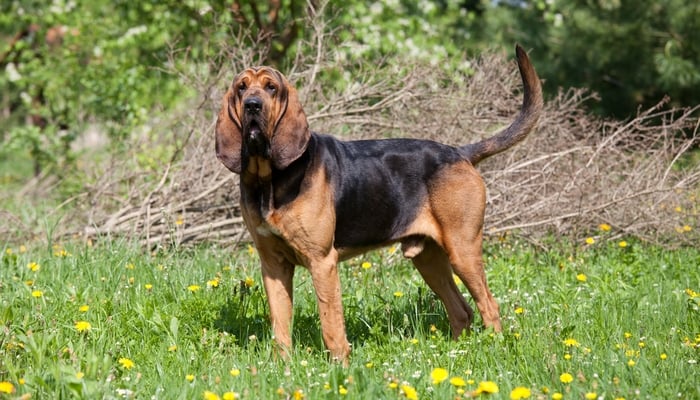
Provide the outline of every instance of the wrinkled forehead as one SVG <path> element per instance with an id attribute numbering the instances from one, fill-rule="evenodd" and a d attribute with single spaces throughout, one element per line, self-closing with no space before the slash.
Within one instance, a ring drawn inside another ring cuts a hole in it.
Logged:
<path id="1" fill-rule="evenodd" d="M 235 82 L 242 82 L 251 85 L 256 83 L 264 85 L 270 82 L 274 82 L 278 84 L 284 84 L 284 77 L 280 72 L 270 67 L 264 66 L 259 67 L 250 67 L 243 71 L 236 77 Z"/>

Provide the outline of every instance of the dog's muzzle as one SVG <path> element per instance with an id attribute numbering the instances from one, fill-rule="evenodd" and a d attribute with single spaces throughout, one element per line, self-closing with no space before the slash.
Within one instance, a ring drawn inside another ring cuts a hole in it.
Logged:
<path id="1" fill-rule="evenodd" d="M 263 118 L 262 112 L 263 104 L 262 100 L 256 97 L 246 98 L 243 104 L 245 115 L 245 121 L 244 138 L 247 149 L 250 156 L 260 156 L 269 157 L 269 145 L 264 133 L 262 124 Z"/>

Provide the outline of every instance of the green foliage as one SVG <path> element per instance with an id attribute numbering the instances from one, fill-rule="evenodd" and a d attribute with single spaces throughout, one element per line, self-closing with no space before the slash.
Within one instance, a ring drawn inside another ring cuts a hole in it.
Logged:
<path id="1" fill-rule="evenodd" d="M 12 384 L 16 396 L 31 394 L 32 398 L 107 398 L 118 397 L 201 398 L 206 390 L 216 394 L 235 393 L 242 399 L 287 397 L 324 398 L 403 398 L 414 389 L 420 398 L 453 398 L 473 394 L 482 382 L 491 381 L 500 389 L 495 398 L 506 398 L 517 387 L 527 388 L 535 399 L 562 392 L 566 398 L 583 398 L 585 393 L 596 393 L 598 397 L 697 398 L 697 348 L 700 344 L 699 252 L 693 249 L 669 251 L 634 242 L 612 241 L 604 234 L 592 245 L 552 242 L 547 252 L 508 238 L 485 246 L 488 281 L 501 306 L 504 333 L 496 334 L 480 327 L 478 313 L 474 333 L 452 342 L 443 307 L 425 285 L 413 267 L 393 248 L 348 261 L 341 268 L 346 321 L 353 352 L 348 369 L 328 361 L 320 335 L 316 302 L 308 271 L 298 268 L 295 283 L 294 345 L 290 360 L 279 360 L 274 354 L 257 256 L 252 249 L 233 252 L 212 247 L 151 252 L 113 240 L 90 245 L 69 243 L 62 247 L 0 247 L 0 366 L 0 382 Z M 435 384 L 431 372 L 437 368 L 446 369 L 447 379 Z M 561 382 L 561 374 L 572 374 L 573 382 Z"/>

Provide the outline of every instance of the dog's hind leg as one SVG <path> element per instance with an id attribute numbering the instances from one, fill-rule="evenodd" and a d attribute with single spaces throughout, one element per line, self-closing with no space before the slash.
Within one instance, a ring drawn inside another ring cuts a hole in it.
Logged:
<path id="1" fill-rule="evenodd" d="M 423 250 L 412 259 L 414 264 L 427 284 L 438 296 L 445 306 L 450 324 L 453 336 L 456 340 L 461 335 L 464 330 L 469 330 L 473 317 L 473 311 L 467 303 L 457 287 L 452 275 L 452 271 L 448 257 L 445 251 L 436 243 L 432 240 L 426 240 Z"/>

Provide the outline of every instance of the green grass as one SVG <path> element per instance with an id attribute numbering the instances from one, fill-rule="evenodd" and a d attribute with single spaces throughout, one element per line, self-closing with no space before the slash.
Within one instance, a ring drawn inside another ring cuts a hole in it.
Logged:
<path id="1" fill-rule="evenodd" d="M 479 327 L 478 316 L 473 333 L 456 342 L 451 340 L 444 309 L 408 262 L 388 249 L 346 262 L 342 268 L 345 316 L 353 352 L 348 369 L 329 361 L 323 347 L 313 291 L 308 272 L 301 267 L 296 272 L 294 347 L 290 360 L 279 360 L 274 354 L 256 253 L 248 249 L 232 250 L 213 246 L 150 252 L 124 242 L 106 241 L 89 246 L 81 244 L 23 248 L 19 242 L 0 246 L 0 381 L 13 386 L 14 394 L 0 394 L 0 398 L 16 398 L 29 393 L 35 399 L 74 398 L 112 398 L 179 399 L 204 398 L 207 391 L 222 397 L 230 391 L 243 399 L 384 399 L 402 399 L 414 388 L 421 399 L 449 399 L 473 396 L 481 381 L 492 381 L 500 390 L 490 398 L 506 398 L 519 386 L 529 389 L 532 398 L 550 399 L 558 392 L 566 399 L 581 399 L 591 392 L 602 398 L 700 399 L 699 349 L 700 345 L 700 251 L 691 249 L 668 251 L 632 242 L 626 247 L 600 239 L 595 245 L 558 244 L 546 252 L 510 239 L 486 245 L 489 285 L 501 304 L 504 332 L 497 334 Z M 449 378 L 434 385 L 430 373 L 436 368 L 447 369 Z M 87 321 L 91 328 L 79 333 L 76 322 Z M 559 376 L 570 373 L 574 381 L 563 384 Z M 450 378 L 461 378 L 465 386 L 450 384 Z M 134 362 L 130 369 L 122 365 L 124 358 Z M 32 272 L 29 263 L 37 263 L 39 268 Z"/>

